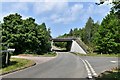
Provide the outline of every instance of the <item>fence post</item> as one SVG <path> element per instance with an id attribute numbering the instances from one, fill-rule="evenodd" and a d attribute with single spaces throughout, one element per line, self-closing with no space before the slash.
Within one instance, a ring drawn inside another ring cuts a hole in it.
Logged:
<path id="1" fill-rule="evenodd" d="M 6 54 L 6 65 L 8 65 L 8 51 Z"/>

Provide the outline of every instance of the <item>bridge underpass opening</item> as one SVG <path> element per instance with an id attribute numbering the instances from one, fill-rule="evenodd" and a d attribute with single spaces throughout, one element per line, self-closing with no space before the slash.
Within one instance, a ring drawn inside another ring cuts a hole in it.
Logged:
<path id="1" fill-rule="evenodd" d="M 68 41 L 68 42 L 53 42 L 53 46 L 56 46 L 57 48 L 53 48 L 53 51 L 61 51 L 62 52 L 63 51 L 63 52 L 67 52 L 71 50 L 72 41 Z M 59 49 L 58 49 L 59 48 Z"/>
<path id="2" fill-rule="evenodd" d="M 72 42 L 73 38 L 54 38 L 56 39 L 52 39 L 52 46 L 61 47 L 61 50 L 57 48 L 53 48 L 52 50 L 57 51 L 70 51 L 71 49 Z"/>
<path id="3" fill-rule="evenodd" d="M 87 53 L 85 49 L 80 43 L 81 43 L 83 42 L 78 43 L 78 40 L 73 38 L 54 38 L 53 40 L 52 38 L 51 45 L 52 46 L 51 51 L 55 50 L 53 51 L 65 51 L 69 52 L 67 51 L 71 52 L 75 52 L 83 54 L 86 54 Z M 57 44 L 61 45 L 59 44 L 63 45 L 64 49 L 63 50 L 55 47 L 54 45 L 57 45 Z"/>

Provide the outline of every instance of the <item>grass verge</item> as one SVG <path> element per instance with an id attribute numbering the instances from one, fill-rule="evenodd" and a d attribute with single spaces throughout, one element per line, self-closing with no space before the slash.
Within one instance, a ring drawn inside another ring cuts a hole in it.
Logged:
<path id="1" fill-rule="evenodd" d="M 102 54 L 92 53 L 84 54 L 76 53 L 72 53 L 75 54 L 79 56 L 92 56 L 105 57 L 120 57 L 120 54 Z"/>
<path id="2" fill-rule="evenodd" d="M 97 80 L 120 80 L 120 67 L 119 69 L 117 68 L 115 69 L 114 69 L 110 71 L 106 71 L 100 74 L 96 79 Z"/>
<path id="3" fill-rule="evenodd" d="M 35 65 L 35 62 L 30 60 L 17 58 L 11 58 L 11 60 L 10 58 L 11 62 L 9 66 L 4 68 L 0 69 L 0 73 L 1 71 L 2 73 L 1 72 L 0 75 L 2 75 L 13 72 L 26 68 L 31 66 Z"/>
<path id="4" fill-rule="evenodd" d="M 28 54 L 30 53 L 26 54 L 20 54 L 17 56 L 36 56 L 40 57 L 38 56 L 47 57 L 53 57 L 57 55 L 55 52 L 50 52 L 46 53 L 43 53 L 43 55 L 35 54 Z"/>
<path id="5" fill-rule="evenodd" d="M 49 52 L 42 55 L 38 55 L 40 56 L 47 57 L 53 57 L 57 55 L 55 52 Z"/>

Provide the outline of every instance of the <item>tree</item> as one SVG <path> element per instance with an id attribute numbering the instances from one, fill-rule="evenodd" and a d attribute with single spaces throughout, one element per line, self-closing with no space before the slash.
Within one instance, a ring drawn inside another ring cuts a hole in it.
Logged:
<path id="1" fill-rule="evenodd" d="M 85 28 L 83 41 L 87 44 L 90 44 L 91 39 L 92 35 L 91 36 L 93 25 L 94 27 L 94 22 L 92 18 L 90 16 L 88 20 L 86 23 Z"/>
<path id="2" fill-rule="evenodd" d="M 109 53 L 119 53 L 120 52 L 119 48 L 120 50 L 120 28 L 119 19 L 118 19 L 113 11 L 111 11 L 110 14 L 107 15 L 103 20 L 100 27 L 99 26 L 98 33 L 96 33 L 95 41 L 96 45 L 96 50 L 100 53 L 106 53 L 104 54 Z"/>
<path id="3" fill-rule="evenodd" d="M 112 10 L 116 11 L 115 12 L 115 13 L 120 20 L 120 1 L 115 1 L 117 2 L 113 2 L 114 7 L 113 5 Z"/>
<path id="4" fill-rule="evenodd" d="M 26 53 L 31 53 L 29 52 L 33 53 L 42 54 L 44 52 L 50 51 L 51 46 L 50 43 L 50 30 L 48 31 L 46 27 L 45 23 L 44 23 L 40 25 L 39 25 L 35 23 L 35 19 L 34 19 L 31 17 L 28 18 L 24 20 L 23 20 L 21 15 L 20 17 L 20 15 L 16 13 L 17 14 L 10 14 L 9 16 L 5 17 L 4 18 L 2 25 L 2 41 L 5 45 L 6 46 L 10 47 L 11 48 L 15 48 L 15 52 L 14 52 L 15 54 Z"/>
<path id="5" fill-rule="evenodd" d="M 73 32 L 73 36 L 76 37 L 80 37 L 80 29 L 76 28 L 74 28 Z"/>
<path id="6" fill-rule="evenodd" d="M 73 36 L 73 30 L 71 29 L 69 33 L 69 36 Z"/>
<path id="7" fill-rule="evenodd" d="M 98 21 L 95 23 L 94 22 L 93 28 L 91 30 L 91 46 L 94 47 L 95 47 L 94 41 L 95 35 L 98 31 L 98 29 L 100 25 Z"/>

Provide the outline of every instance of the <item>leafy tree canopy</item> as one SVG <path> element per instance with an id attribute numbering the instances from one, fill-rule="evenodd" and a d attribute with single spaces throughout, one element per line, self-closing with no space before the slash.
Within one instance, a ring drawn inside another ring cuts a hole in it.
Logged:
<path id="1" fill-rule="evenodd" d="M 15 54 L 24 53 L 28 53 L 32 52 L 33 53 L 42 54 L 44 52 L 50 51 L 51 46 L 50 43 L 50 38 L 51 38 L 50 34 L 50 30 L 48 31 L 46 27 L 45 23 L 43 23 L 40 25 L 36 23 L 35 24 L 35 19 L 31 18 L 33 17 L 26 18 L 28 19 L 23 20 L 21 15 L 17 13 L 13 14 L 11 14 L 5 17 L 4 16 L 3 23 L 1 23 L 2 27 L 2 44 L 3 42 L 4 46 L 7 46 L 11 48 L 15 48 Z"/>

